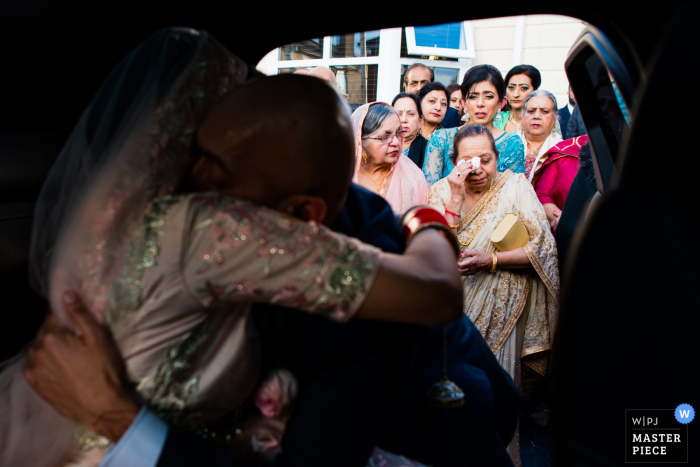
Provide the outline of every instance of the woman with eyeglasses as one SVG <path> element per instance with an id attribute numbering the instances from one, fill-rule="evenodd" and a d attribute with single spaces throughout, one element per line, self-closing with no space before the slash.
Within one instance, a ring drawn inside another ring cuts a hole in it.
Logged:
<path id="1" fill-rule="evenodd" d="M 404 148 L 404 139 L 407 132 L 404 128 L 397 110 L 388 104 L 381 102 L 374 102 L 360 107 L 352 114 L 352 122 L 355 136 L 356 166 L 353 182 L 384 197 L 396 213 L 402 214 L 415 205 L 426 204 L 428 199 L 428 185 L 421 171 L 416 164 L 403 154 Z"/>

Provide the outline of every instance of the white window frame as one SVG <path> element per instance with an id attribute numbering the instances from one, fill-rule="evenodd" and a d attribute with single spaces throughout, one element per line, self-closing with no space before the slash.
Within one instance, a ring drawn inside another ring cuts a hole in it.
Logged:
<path id="1" fill-rule="evenodd" d="M 416 46 L 415 29 L 409 26 L 405 27 L 407 51 L 409 55 L 421 55 L 471 59 L 476 57 L 473 35 L 473 21 L 463 21 L 460 33 L 460 49 L 454 49 L 438 47 L 434 47 Z"/>
<path id="2" fill-rule="evenodd" d="M 279 74 L 279 68 L 310 68 L 318 66 L 367 65 L 378 65 L 377 100 L 390 103 L 394 96 L 400 92 L 401 65 L 410 65 L 414 63 L 422 63 L 429 67 L 450 68 L 459 69 L 458 80 L 462 78 L 471 65 L 471 58 L 460 58 L 456 61 L 449 61 L 407 58 L 400 58 L 402 28 L 380 29 L 379 56 L 369 57 L 331 58 L 331 36 L 324 37 L 323 57 L 319 59 L 279 61 L 279 48 L 273 50 L 266 57 L 267 75 L 274 75 Z M 470 24 L 467 36 L 471 37 L 472 31 L 471 20 Z"/>
<path id="3" fill-rule="evenodd" d="M 283 61 L 279 59 L 279 47 L 268 54 L 267 61 L 268 75 L 278 74 L 280 68 L 311 68 L 319 66 L 323 66 L 328 67 L 332 66 L 355 65 L 380 65 L 380 56 L 366 57 L 357 57 L 331 58 L 332 49 L 331 48 L 331 40 L 332 36 L 325 36 L 324 42 L 322 58 L 318 59 L 296 60 L 289 60 Z M 380 31 L 380 55 L 382 46 L 382 34 Z"/>

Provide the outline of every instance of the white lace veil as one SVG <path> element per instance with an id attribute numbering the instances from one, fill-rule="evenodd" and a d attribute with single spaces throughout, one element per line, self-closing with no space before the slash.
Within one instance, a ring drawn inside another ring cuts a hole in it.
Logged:
<path id="1" fill-rule="evenodd" d="M 173 193 L 198 156 L 196 149 L 196 131 L 213 104 L 234 87 L 244 82 L 248 67 L 206 33 L 184 28 L 170 28 L 154 34 L 131 53 L 112 71 L 83 115 L 61 152 L 44 185 L 36 208 L 30 256 L 30 280 L 34 288 L 50 301 L 54 312 L 61 318 L 60 293 L 68 287 L 78 290 L 97 317 L 111 321 L 108 311 L 116 306 L 134 309 L 138 307 L 139 272 L 154 256 L 155 242 L 148 243 L 148 225 L 142 223 L 153 200 Z M 125 248 L 129 253 L 125 259 L 123 253 Z"/>

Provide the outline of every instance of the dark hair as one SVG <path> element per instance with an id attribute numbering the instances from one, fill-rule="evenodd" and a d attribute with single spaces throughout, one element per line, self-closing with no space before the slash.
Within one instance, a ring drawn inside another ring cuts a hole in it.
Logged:
<path id="1" fill-rule="evenodd" d="M 505 81 L 505 85 L 507 86 L 512 76 L 524 74 L 530 78 L 533 89 L 536 90 L 540 88 L 541 82 L 541 75 L 538 69 L 533 66 L 529 65 L 522 64 L 514 67 L 506 74 Z"/>
<path id="2" fill-rule="evenodd" d="M 447 86 L 446 89 L 448 93 L 448 99 L 450 99 L 451 94 L 459 90 L 461 93 L 461 89 L 460 85 L 454 83 Z"/>
<path id="3" fill-rule="evenodd" d="M 417 101 L 418 99 L 420 105 L 422 105 L 422 102 L 427 95 L 428 94 L 433 91 L 440 91 L 444 92 L 448 101 L 449 101 L 449 95 L 445 87 L 442 83 L 438 82 L 433 82 L 427 84 L 420 89 L 417 96 Z"/>
<path id="4" fill-rule="evenodd" d="M 409 74 L 413 69 L 421 67 L 427 69 L 430 73 L 430 82 L 432 83 L 434 80 L 434 72 L 432 68 L 428 66 L 421 63 L 415 63 L 409 66 L 409 67 L 404 74 L 403 80 L 405 85 L 409 84 L 408 83 L 408 76 Z"/>
<path id="5" fill-rule="evenodd" d="M 371 104 L 362 125 L 361 137 L 364 139 L 378 130 L 389 115 L 393 114 L 398 116 L 398 114 L 394 108 L 383 102 L 379 102 L 377 103 Z"/>
<path id="6" fill-rule="evenodd" d="M 398 94 L 397 94 L 392 101 L 392 108 L 399 99 L 406 98 L 413 100 L 416 105 L 418 112 L 419 116 L 423 117 L 422 116 L 422 111 L 421 107 L 420 102 L 415 94 L 403 92 Z"/>
<path id="7" fill-rule="evenodd" d="M 499 153 L 496 147 L 493 136 L 487 127 L 478 123 L 468 123 L 460 128 L 455 135 L 454 139 L 452 155 L 450 155 L 453 165 L 456 165 L 458 156 L 459 158 L 458 149 L 459 143 L 465 138 L 473 137 L 482 135 L 487 136 L 491 144 L 491 147 L 497 160 L 499 157 Z"/>
<path id="8" fill-rule="evenodd" d="M 461 89 L 462 95 L 465 100 L 468 95 L 471 88 L 477 84 L 486 81 L 492 84 L 495 88 L 500 99 L 505 98 L 505 84 L 501 73 L 496 67 L 486 64 L 481 65 L 477 65 L 471 68 L 466 72 L 461 85 Z"/>

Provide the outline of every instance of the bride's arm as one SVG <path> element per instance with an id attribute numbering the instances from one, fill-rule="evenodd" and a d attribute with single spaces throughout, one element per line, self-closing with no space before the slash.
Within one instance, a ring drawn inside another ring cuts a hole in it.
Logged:
<path id="1" fill-rule="evenodd" d="M 338 321 L 346 321 L 359 312 L 359 317 L 430 326 L 441 325 L 461 317 L 461 285 L 451 245 L 437 232 L 419 232 L 403 255 L 384 253 L 376 248 L 313 223 L 302 221 L 244 201 L 202 196 L 192 201 L 189 237 L 183 243 L 182 267 L 184 284 L 194 298 L 204 306 L 225 302 L 269 302 L 322 315 Z"/>
<path id="2" fill-rule="evenodd" d="M 381 268 L 371 288 L 366 300 L 357 313 L 358 318 L 385 320 L 430 326 L 443 325 L 460 318 L 462 313 L 462 286 L 458 271 L 455 265 L 453 248 L 439 232 L 434 230 L 428 230 L 420 233 L 415 237 L 403 255 L 386 254 L 382 256 Z"/>

